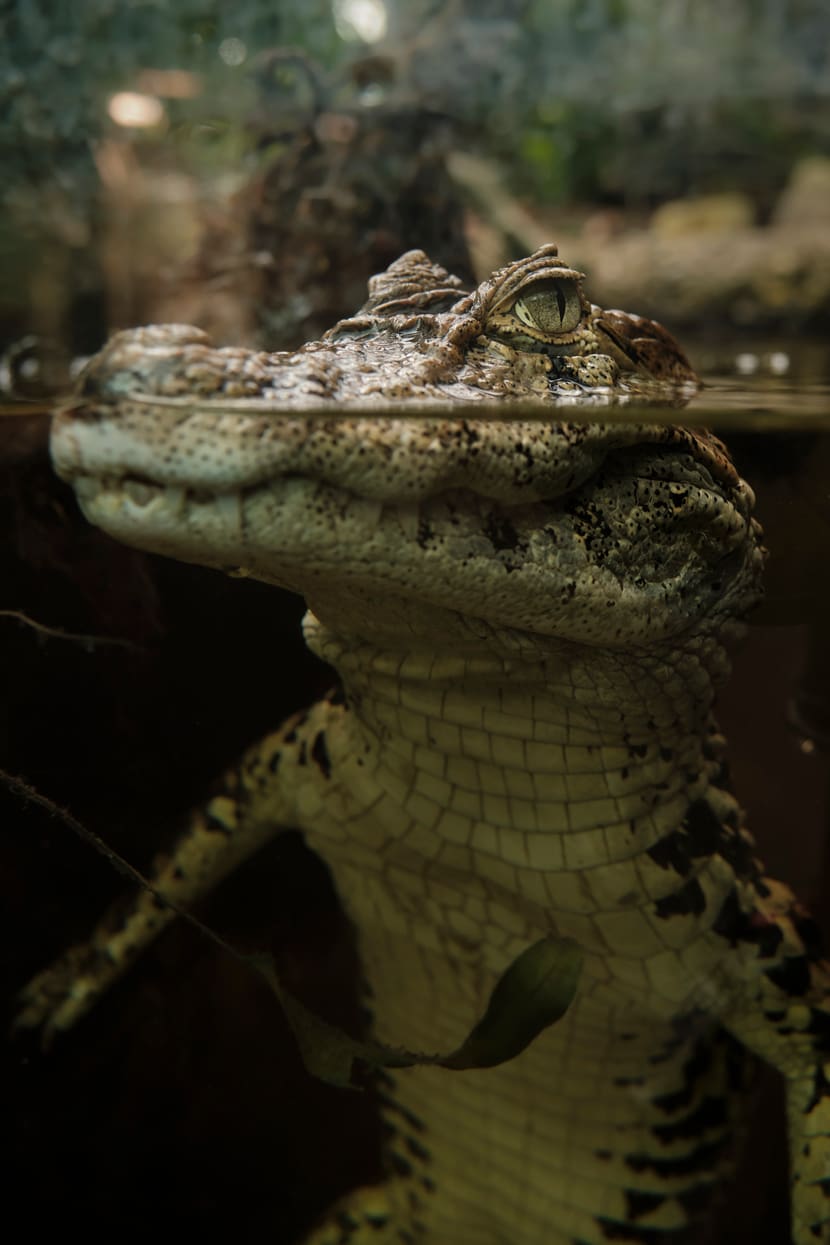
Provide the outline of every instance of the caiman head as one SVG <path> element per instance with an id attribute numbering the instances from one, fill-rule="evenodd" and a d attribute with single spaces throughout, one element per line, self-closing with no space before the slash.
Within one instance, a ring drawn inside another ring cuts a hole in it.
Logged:
<path id="1" fill-rule="evenodd" d="M 566 641 L 621 650 L 689 640 L 743 613 L 757 597 L 762 558 L 749 487 L 739 478 L 721 442 L 706 432 L 657 423 L 595 422 L 562 421 L 577 406 L 686 402 L 698 385 L 693 371 L 672 337 L 657 323 L 589 303 L 581 279 L 549 246 L 495 274 L 470 294 L 420 252 L 410 252 L 369 283 L 369 299 L 359 313 L 293 354 L 213 348 L 200 331 L 182 326 L 157 326 L 120 333 L 86 366 L 73 399 L 55 418 L 51 449 L 58 472 L 72 483 L 88 519 L 130 545 L 289 587 L 302 594 L 329 628 L 394 647 L 416 644 L 485 649 Z"/>

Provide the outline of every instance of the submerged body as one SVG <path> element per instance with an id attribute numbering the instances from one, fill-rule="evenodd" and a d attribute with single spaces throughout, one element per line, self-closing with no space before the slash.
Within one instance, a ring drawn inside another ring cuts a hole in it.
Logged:
<path id="1" fill-rule="evenodd" d="M 565 1017 L 505 1066 L 459 1073 L 431 1067 L 396 1072 L 383 1086 L 391 1182 L 339 1209 L 309 1239 L 317 1243 L 380 1241 L 445 1245 L 587 1245 L 696 1239 L 711 1190 L 726 1168 L 747 1050 L 767 1058 L 788 1077 L 795 1242 L 830 1241 L 830 1114 L 828 978 L 806 918 L 786 888 L 763 877 L 725 778 L 724 745 L 710 713 L 716 684 L 729 672 L 724 646 L 758 595 L 762 558 L 750 492 L 712 436 L 671 426 L 553 422 L 564 404 L 679 401 L 695 389 L 694 373 L 670 336 L 653 322 L 591 306 L 575 273 L 549 248 L 496 274 L 471 295 L 416 251 L 373 280 L 364 310 L 293 356 L 213 350 L 196 330 L 166 326 L 118 335 L 86 371 L 74 406 L 56 418 L 52 453 L 91 520 L 130 544 L 290 587 L 307 598 L 306 640 L 339 673 L 345 692 L 315 706 L 254 748 L 201 813 L 157 885 L 176 902 L 191 901 L 280 829 L 298 827 L 328 864 L 357 933 L 377 1036 L 394 1046 L 453 1049 L 481 1014 L 496 980 L 528 945 L 548 933 L 576 940 L 585 956 L 578 992 Z M 126 922 L 107 926 L 28 987 L 23 1022 L 67 1028 L 169 918 L 146 896 Z M 498 418 L 504 397 L 536 402 L 542 420 Z"/>

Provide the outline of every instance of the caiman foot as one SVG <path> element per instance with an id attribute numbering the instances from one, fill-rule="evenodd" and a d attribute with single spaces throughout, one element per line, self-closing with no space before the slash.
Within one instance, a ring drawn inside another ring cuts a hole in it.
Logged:
<path id="1" fill-rule="evenodd" d="M 122 972 L 123 968 L 108 957 L 104 949 L 93 944 L 84 944 L 69 949 L 58 960 L 34 977 L 17 996 L 17 1012 L 11 1025 L 15 1034 L 27 1030 L 39 1031 L 41 1046 L 47 1050 L 58 1034 L 69 1029 L 90 1010 L 97 999 Z"/>

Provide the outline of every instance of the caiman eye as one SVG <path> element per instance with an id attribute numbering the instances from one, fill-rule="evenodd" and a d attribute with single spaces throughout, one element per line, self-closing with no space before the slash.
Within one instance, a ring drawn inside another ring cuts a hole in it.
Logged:
<path id="1" fill-rule="evenodd" d="M 512 309 L 520 321 L 530 328 L 550 334 L 568 332 L 576 328 L 582 316 L 582 307 L 576 283 L 566 279 L 551 279 L 536 283 L 517 299 Z"/>

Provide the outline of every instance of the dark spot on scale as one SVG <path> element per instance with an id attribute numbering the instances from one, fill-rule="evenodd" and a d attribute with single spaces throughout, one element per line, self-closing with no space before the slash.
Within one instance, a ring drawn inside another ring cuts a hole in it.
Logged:
<path id="1" fill-rule="evenodd" d="M 641 1076 L 621 1076 L 613 1078 L 613 1086 L 620 1088 L 641 1088 L 645 1083 L 645 1078 Z"/>
<path id="2" fill-rule="evenodd" d="M 380 1074 L 377 1078 L 377 1084 L 384 1087 L 378 1091 L 377 1096 L 384 1108 L 384 1115 L 394 1114 L 401 1118 L 408 1127 L 418 1133 L 423 1133 L 427 1130 L 424 1122 L 416 1115 L 397 1101 L 390 1095 L 394 1092 L 396 1081 L 386 1074 Z"/>
<path id="3" fill-rule="evenodd" d="M 738 877 L 742 877 L 760 883 L 761 876 L 752 841 L 743 833 L 736 828 L 731 832 L 725 829 L 719 849 L 721 855 L 732 867 Z"/>
<path id="4" fill-rule="evenodd" d="M 330 705 L 337 706 L 345 704 L 346 700 L 344 690 L 342 685 L 335 685 L 329 692 L 325 699 Z"/>
<path id="5" fill-rule="evenodd" d="M 519 537 L 514 527 L 506 517 L 495 512 L 490 512 L 485 527 L 485 533 L 493 546 L 497 550 L 512 550 L 516 548 L 519 542 Z"/>
<path id="6" fill-rule="evenodd" d="M 690 836 L 690 854 L 694 857 L 718 854 L 729 863 L 738 877 L 752 881 L 760 893 L 761 876 L 752 841 L 740 828 L 737 809 L 730 809 L 722 822 L 704 799 L 699 799 L 691 803 L 684 818 L 683 827 Z"/>
<path id="7" fill-rule="evenodd" d="M 755 914 L 755 920 L 751 916 L 748 923 L 749 928 L 744 940 L 757 944 L 759 958 L 771 958 L 777 951 L 783 939 L 783 931 L 777 923 L 771 920 L 762 920 Z"/>
<path id="8" fill-rule="evenodd" d="M 388 1162 L 394 1173 L 403 1177 L 410 1177 L 413 1173 L 413 1168 L 411 1163 L 397 1152 L 391 1151 L 388 1154 Z"/>
<path id="9" fill-rule="evenodd" d="M 781 964 L 773 968 L 768 969 L 765 974 L 770 981 L 785 993 L 792 997 L 801 997 L 808 991 L 810 984 L 810 968 L 809 963 L 805 956 L 797 956 L 784 959 Z"/>
<path id="10" fill-rule="evenodd" d="M 267 768 L 271 774 L 276 774 L 279 769 L 282 757 L 281 751 L 277 750 L 269 757 Z"/>
<path id="11" fill-rule="evenodd" d="M 665 762 L 671 761 L 673 757 L 673 750 L 667 747 L 661 746 L 659 749 L 659 757 Z"/>
<path id="12" fill-rule="evenodd" d="M 658 841 L 647 849 L 647 854 L 658 866 L 664 869 L 672 869 L 684 878 L 688 875 L 692 867 L 688 836 L 679 831 L 674 831 Z"/>
<path id="13" fill-rule="evenodd" d="M 407 1149 L 412 1156 L 422 1162 L 429 1162 L 431 1157 L 429 1151 L 417 1139 L 410 1135 L 406 1137 L 405 1143 Z"/>
<path id="14" fill-rule="evenodd" d="M 747 923 L 747 916 L 741 909 L 737 892 L 733 886 L 727 894 L 723 902 L 712 927 L 714 932 L 730 941 L 734 948 L 744 935 Z"/>
<path id="15" fill-rule="evenodd" d="M 711 1066 L 712 1053 L 711 1044 L 701 1042 L 682 1068 L 683 1082 L 682 1088 L 667 1094 L 659 1095 L 652 1099 L 654 1106 L 668 1114 L 673 1114 L 690 1105 L 700 1079 Z"/>
<path id="16" fill-rule="evenodd" d="M 631 745 L 629 751 L 632 755 L 642 759 L 646 757 L 648 749 L 647 744 L 640 744 L 636 745 Z"/>
<path id="17" fill-rule="evenodd" d="M 671 1025 L 673 1032 L 671 1036 L 664 1041 L 660 1049 L 647 1057 L 649 1065 L 658 1066 L 674 1058 L 679 1048 L 692 1038 L 696 1037 L 702 1032 L 708 1032 L 711 1026 L 711 1019 L 707 1013 L 698 1008 L 693 1008 L 689 1012 L 681 1013 L 672 1018 Z"/>
<path id="18" fill-rule="evenodd" d="M 696 857 L 717 853 L 723 834 L 723 826 L 706 801 L 698 798 L 690 804 L 683 821 L 683 827 L 687 832 L 691 841 L 690 854 Z"/>
<path id="19" fill-rule="evenodd" d="M 612 1159 L 613 1153 L 611 1150 L 603 1149 L 598 1149 L 594 1151 L 595 1157 L 600 1160 L 605 1161 Z"/>
<path id="20" fill-rule="evenodd" d="M 515 449 L 524 457 L 528 467 L 533 467 L 535 462 L 533 453 L 529 445 L 521 441 L 517 441 L 515 444 Z"/>
<path id="21" fill-rule="evenodd" d="M 420 548 L 424 549 L 434 537 L 434 530 L 427 520 L 422 518 L 419 522 L 416 539 L 417 544 Z"/>
<path id="22" fill-rule="evenodd" d="M 651 1213 L 658 1209 L 665 1202 L 665 1195 L 659 1193 L 645 1192 L 636 1190 L 624 1189 L 626 1204 L 626 1214 L 629 1219 L 634 1220 Z"/>
<path id="23" fill-rule="evenodd" d="M 331 762 L 326 743 L 325 735 L 323 731 L 319 731 L 316 735 L 314 739 L 311 751 L 311 755 L 312 759 L 318 767 L 325 778 L 329 778 L 331 773 Z"/>
<path id="24" fill-rule="evenodd" d="M 650 1170 L 660 1177 L 667 1178 L 705 1172 L 714 1172 L 727 1146 L 728 1138 L 722 1137 L 714 1141 L 701 1144 L 686 1154 L 668 1158 L 655 1158 L 646 1154 L 632 1155 L 625 1160 L 627 1166 L 638 1172 Z"/>
<path id="25" fill-rule="evenodd" d="M 714 932 L 729 940 L 732 946 L 736 946 L 739 941 L 757 945 L 760 958 L 769 958 L 775 954 L 783 939 L 783 931 L 779 924 L 771 919 L 764 918 L 762 914 L 754 909 L 747 914 L 742 910 L 737 892 L 734 887 L 727 893 L 712 928 Z"/>
<path id="26" fill-rule="evenodd" d="M 308 754 L 307 743 L 304 739 L 301 743 L 298 755 L 297 762 L 299 766 L 306 766 L 308 762 Z"/>
<path id="27" fill-rule="evenodd" d="M 673 916 L 700 915 L 705 911 L 706 905 L 705 895 L 697 878 L 692 878 L 675 893 L 655 901 L 655 914 L 662 919 L 667 919 Z"/>
<path id="28" fill-rule="evenodd" d="M 723 1098 L 710 1095 L 705 1097 L 694 1111 L 678 1120 L 654 1126 L 651 1131 L 664 1144 L 681 1139 L 694 1138 L 714 1128 L 722 1128 L 727 1122 L 726 1102 Z"/>
<path id="29" fill-rule="evenodd" d="M 185 879 L 186 875 L 184 871 L 180 866 L 176 866 L 173 871 L 173 875 L 174 879 L 180 881 Z"/>

